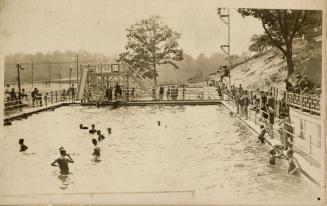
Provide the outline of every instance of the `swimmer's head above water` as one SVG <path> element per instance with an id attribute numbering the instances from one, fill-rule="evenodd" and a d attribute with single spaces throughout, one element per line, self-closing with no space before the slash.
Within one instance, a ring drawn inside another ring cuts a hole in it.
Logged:
<path id="1" fill-rule="evenodd" d="M 93 145 L 97 145 L 97 141 L 94 137 L 92 140 Z"/>
<path id="2" fill-rule="evenodd" d="M 20 144 L 24 144 L 24 139 L 22 138 L 19 139 L 19 144 L 22 145 Z"/>

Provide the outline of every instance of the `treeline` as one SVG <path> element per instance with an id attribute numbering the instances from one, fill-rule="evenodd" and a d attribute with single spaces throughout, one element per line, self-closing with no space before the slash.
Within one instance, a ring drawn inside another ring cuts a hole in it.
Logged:
<path id="1" fill-rule="evenodd" d="M 69 79 L 69 68 L 72 68 L 72 78 L 76 78 L 77 54 L 78 56 L 79 63 L 84 63 L 97 64 L 101 62 L 104 63 L 115 63 L 114 58 L 101 54 L 84 51 L 75 52 L 73 51 L 68 51 L 62 52 L 56 51 L 46 53 L 26 54 L 18 53 L 5 56 L 5 82 L 17 82 L 17 70 L 16 63 L 21 64 L 24 68 L 21 72 L 21 81 L 27 83 L 32 82 L 32 61 L 33 63 L 33 81 L 48 81 L 50 76 L 50 80 L 58 80 L 60 72 L 62 79 Z M 194 58 L 190 55 L 184 53 L 184 59 L 175 63 L 179 66 L 179 70 L 169 65 L 160 65 L 158 69 L 159 77 L 159 81 L 186 81 L 192 79 L 201 79 L 204 75 L 205 79 L 210 74 L 216 71 L 222 65 L 228 64 L 228 59 L 226 55 L 218 53 L 215 53 L 207 57 L 205 54 L 201 54 L 196 58 Z M 244 53 L 241 56 L 233 55 L 231 57 L 232 64 L 245 60 L 249 54 Z"/>
<path id="2" fill-rule="evenodd" d="M 33 73 L 33 79 L 35 82 L 40 81 L 45 81 L 59 79 L 59 73 L 62 79 L 69 79 L 69 68 L 72 68 L 72 78 L 76 77 L 77 57 L 78 55 L 78 64 L 85 63 L 92 63 L 94 64 L 102 62 L 103 63 L 113 63 L 114 59 L 105 55 L 97 53 L 93 53 L 86 51 L 78 51 L 80 52 L 68 51 L 63 52 L 55 51 L 51 52 L 43 53 L 39 52 L 35 54 L 26 54 L 20 53 L 10 54 L 5 56 L 5 82 L 13 82 L 17 81 L 17 69 L 16 64 L 21 64 L 24 68 L 21 72 L 21 82 L 31 82 Z M 33 72 L 32 70 L 32 61 L 33 63 Z"/>

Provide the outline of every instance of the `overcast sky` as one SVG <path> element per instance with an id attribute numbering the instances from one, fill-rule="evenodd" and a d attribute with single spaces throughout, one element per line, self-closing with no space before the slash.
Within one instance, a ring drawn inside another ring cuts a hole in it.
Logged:
<path id="1" fill-rule="evenodd" d="M 216 8 L 225 6 L 220 1 L 208 0 L 197 1 L 193 0 L 136 0 L 132 1 L 122 0 L 115 1 L 111 0 L 84 1 L 80 0 L 63 0 L 49 1 L 31 0 L 19 1 L 13 0 L 1 2 L 1 17 L 0 15 L 2 48 L 4 54 L 18 52 L 29 53 L 53 51 L 57 50 L 61 51 L 70 50 L 78 51 L 83 50 L 102 53 L 113 56 L 123 52 L 126 44 L 126 28 L 137 21 L 152 15 L 160 15 L 167 24 L 174 30 L 182 34 L 180 41 L 180 46 L 185 52 L 195 57 L 201 53 L 209 55 L 215 52 L 220 52 L 219 45 L 227 42 L 227 26 L 218 19 Z M 263 32 L 259 20 L 252 18 L 243 18 L 232 8 L 231 13 L 231 52 L 238 54 L 248 50 L 250 36 Z"/>

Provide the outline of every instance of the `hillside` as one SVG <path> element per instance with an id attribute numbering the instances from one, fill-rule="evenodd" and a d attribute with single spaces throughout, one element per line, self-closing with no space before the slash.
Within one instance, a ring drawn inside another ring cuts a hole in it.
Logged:
<path id="1" fill-rule="evenodd" d="M 254 90 L 258 88 L 261 90 L 268 90 L 272 86 L 285 90 L 285 85 L 284 81 L 287 77 L 287 68 L 286 59 L 283 59 L 282 52 L 275 48 L 273 48 L 235 67 L 231 71 L 231 81 L 237 85 L 241 83 L 245 89 Z M 296 40 L 293 45 L 293 55 L 295 66 L 295 71 L 289 78 L 294 85 L 296 73 L 304 74 L 315 84 L 321 85 L 322 65 L 322 46 L 320 41 L 309 43 L 303 40 Z"/>

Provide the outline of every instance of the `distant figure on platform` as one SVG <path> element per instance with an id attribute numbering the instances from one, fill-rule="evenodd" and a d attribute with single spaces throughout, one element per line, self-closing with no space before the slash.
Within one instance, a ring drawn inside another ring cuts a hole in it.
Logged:
<path id="1" fill-rule="evenodd" d="M 61 156 L 55 160 L 51 163 L 51 166 L 55 166 L 60 168 L 60 173 L 65 175 L 69 174 L 69 170 L 68 163 L 74 163 L 73 159 L 71 158 L 69 154 L 67 154 L 65 150 L 62 147 L 59 151 Z"/>
<path id="2" fill-rule="evenodd" d="M 250 99 L 248 95 L 248 91 L 246 90 L 244 91 L 243 100 L 243 113 L 246 119 L 248 119 L 248 107 L 250 103 Z"/>
<path id="3" fill-rule="evenodd" d="M 134 101 L 135 101 L 135 87 L 132 87 L 131 92 L 131 100 Z"/>
<path id="4" fill-rule="evenodd" d="M 289 163 L 288 174 L 299 174 L 301 170 L 301 168 L 299 164 L 297 159 L 294 157 L 293 150 L 289 150 L 287 151 L 288 163 Z"/>
<path id="5" fill-rule="evenodd" d="M 81 127 L 79 128 L 85 130 L 89 128 L 85 126 L 83 126 L 83 124 L 78 125 Z"/>
<path id="6" fill-rule="evenodd" d="M 166 96 L 167 100 L 170 100 L 171 98 L 171 90 L 169 85 L 167 91 Z"/>
<path id="7" fill-rule="evenodd" d="M 28 148 L 24 143 L 24 139 L 20 138 L 22 139 L 19 139 L 20 150 L 18 151 L 22 152 L 26 151 Z"/>
<path id="8" fill-rule="evenodd" d="M 97 130 L 95 128 L 95 124 L 93 124 L 92 123 L 91 128 L 89 131 L 90 134 L 93 134 L 97 132 Z"/>
<path id="9" fill-rule="evenodd" d="M 70 88 L 71 98 L 72 96 L 72 102 L 75 102 L 75 98 L 76 90 L 74 86 L 74 84 L 72 84 Z"/>
<path id="10" fill-rule="evenodd" d="M 96 158 L 100 157 L 100 146 L 99 148 L 98 143 L 96 139 L 92 139 L 92 142 L 94 146 L 93 154 L 92 155 Z"/>
<path id="11" fill-rule="evenodd" d="M 162 102 L 163 99 L 164 91 L 164 87 L 161 85 L 159 89 L 159 97 Z"/>
<path id="12" fill-rule="evenodd" d="M 153 85 L 152 92 L 152 99 L 155 100 L 156 98 L 156 89 Z"/>
<path id="13" fill-rule="evenodd" d="M 4 92 L 6 101 L 10 101 L 10 86 L 11 85 L 7 84 L 5 89 Z"/>
<path id="14" fill-rule="evenodd" d="M 119 82 L 116 82 L 115 89 L 114 93 L 115 99 L 116 100 L 120 99 L 122 94 L 122 90 L 119 84 L 117 83 Z"/>
<path id="15" fill-rule="evenodd" d="M 13 88 L 12 88 L 10 93 L 10 97 L 11 101 L 19 100 L 18 99 L 16 95 L 15 89 Z"/>
<path id="16" fill-rule="evenodd" d="M 263 91 L 261 91 L 261 107 L 266 106 L 267 101 L 267 97 L 265 92 Z"/>
<path id="17" fill-rule="evenodd" d="M 111 134 L 111 128 L 110 127 L 106 130 L 108 130 L 108 134 Z"/>
<path id="18" fill-rule="evenodd" d="M 20 99 L 23 99 L 25 96 L 25 100 L 27 100 L 27 94 L 25 93 L 25 89 L 22 89 L 20 96 Z"/>

